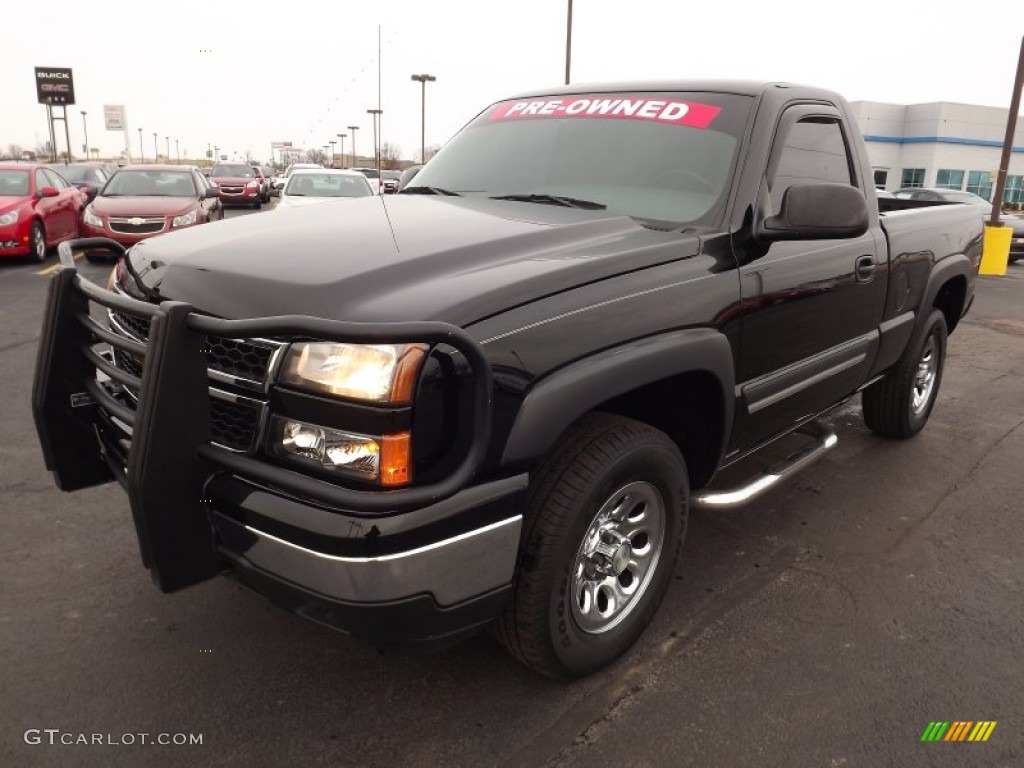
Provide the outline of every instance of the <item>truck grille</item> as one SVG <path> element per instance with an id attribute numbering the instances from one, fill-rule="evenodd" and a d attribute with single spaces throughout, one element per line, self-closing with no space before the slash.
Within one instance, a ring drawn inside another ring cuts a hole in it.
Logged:
<path id="1" fill-rule="evenodd" d="M 240 380 L 232 382 L 251 389 L 262 389 L 269 374 L 273 355 L 280 345 L 275 343 L 252 340 L 244 340 L 207 336 L 209 369 Z M 149 320 L 112 309 L 109 315 L 115 328 L 140 341 L 147 342 L 149 333 Z"/>
<path id="2" fill-rule="evenodd" d="M 164 229 L 166 222 L 165 217 L 111 217 L 109 220 L 109 226 L 112 231 L 124 234 L 152 234 L 160 232 Z"/>
<path id="3" fill-rule="evenodd" d="M 256 448 L 267 404 L 264 399 L 257 399 L 210 386 L 210 413 L 212 442 L 234 451 L 252 453 Z M 243 388 L 264 390 L 274 352 L 283 345 L 267 341 L 259 342 L 208 336 L 208 366 L 213 384 L 220 381 L 217 372 L 229 375 L 232 383 Z M 111 310 L 108 315 L 111 329 L 116 333 L 146 343 L 149 336 L 149 319 L 117 310 Z M 118 368 L 138 378 L 142 378 L 143 358 L 130 352 L 112 347 L 112 362 Z M 139 391 L 125 384 L 119 386 L 126 396 L 121 400 L 132 407 L 139 400 Z"/>

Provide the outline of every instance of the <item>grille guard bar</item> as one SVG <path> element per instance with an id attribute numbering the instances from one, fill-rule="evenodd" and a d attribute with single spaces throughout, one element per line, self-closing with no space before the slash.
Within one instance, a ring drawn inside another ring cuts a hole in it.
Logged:
<path id="1" fill-rule="evenodd" d="M 46 464 L 59 488 L 68 492 L 109 482 L 116 476 L 97 439 L 97 409 L 122 419 L 97 392 L 96 363 L 85 352 L 101 340 L 135 352 L 132 340 L 97 335 L 89 318 L 89 302 L 152 318 L 126 471 L 122 479 L 127 490 L 144 564 L 162 591 L 173 591 L 209 578 L 221 570 L 202 497 L 205 483 L 216 471 L 226 471 L 325 505 L 369 515 L 388 513 L 435 502 L 454 494 L 469 483 L 487 454 L 491 428 L 492 373 L 482 349 L 462 328 L 441 322 L 355 323 L 296 315 L 228 321 L 195 313 L 188 303 L 168 301 L 155 305 L 105 290 L 80 275 L 75 267 L 64 265 L 53 277 L 49 287 L 33 387 L 33 413 Z M 202 349 L 207 333 L 229 338 L 296 336 L 338 342 L 447 344 L 465 356 L 472 374 L 473 405 L 472 440 L 462 463 L 446 477 L 432 484 L 396 490 L 358 491 L 211 445 L 207 364 Z M 106 245 L 98 237 L 68 242 L 68 250 Z"/>

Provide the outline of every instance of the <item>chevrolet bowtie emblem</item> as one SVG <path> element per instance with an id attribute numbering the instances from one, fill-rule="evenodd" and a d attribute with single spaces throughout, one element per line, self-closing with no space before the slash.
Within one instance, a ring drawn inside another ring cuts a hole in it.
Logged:
<path id="1" fill-rule="evenodd" d="M 143 224 L 144 220 L 139 217 L 133 217 L 129 223 L 134 226 L 139 226 Z"/>

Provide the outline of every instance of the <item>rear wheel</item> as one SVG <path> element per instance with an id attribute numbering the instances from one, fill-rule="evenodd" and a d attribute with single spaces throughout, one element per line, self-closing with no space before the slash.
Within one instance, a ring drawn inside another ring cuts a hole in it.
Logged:
<path id="1" fill-rule="evenodd" d="M 529 501 L 513 597 L 497 625 L 497 636 L 516 658 L 538 672 L 557 679 L 580 677 L 606 666 L 630 648 L 653 617 L 667 589 L 686 528 L 688 485 L 685 463 L 676 445 L 663 433 L 643 423 L 611 414 L 592 414 L 585 417 L 563 437 L 541 469 Z"/>
<path id="2" fill-rule="evenodd" d="M 904 439 L 917 434 L 928 420 L 939 391 L 946 353 L 947 329 L 944 315 L 938 310 L 932 310 L 927 322 L 911 342 L 900 362 L 881 380 L 866 389 L 863 394 L 863 414 L 866 425 L 873 431 L 883 436 Z"/>
<path id="3" fill-rule="evenodd" d="M 31 224 L 29 241 L 30 251 L 30 258 L 36 262 L 44 262 L 47 256 L 47 248 L 45 238 L 45 233 L 42 225 L 38 220 Z"/>

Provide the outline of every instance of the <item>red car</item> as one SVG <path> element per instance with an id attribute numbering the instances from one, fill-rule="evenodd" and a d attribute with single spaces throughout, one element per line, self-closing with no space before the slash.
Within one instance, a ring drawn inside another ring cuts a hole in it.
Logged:
<path id="1" fill-rule="evenodd" d="M 212 168 L 209 179 L 219 190 L 222 202 L 226 205 L 242 205 L 260 209 L 262 205 L 261 184 L 256 172 L 252 166 L 239 163 L 218 163 Z"/>
<path id="2" fill-rule="evenodd" d="M 221 219 L 225 217 L 218 193 L 195 167 L 187 166 L 159 165 L 131 165 L 119 170 L 82 213 L 82 235 L 86 237 L 107 237 L 127 246 L 158 234 Z M 110 255 L 91 251 L 86 257 L 94 261 Z"/>
<path id="3" fill-rule="evenodd" d="M 59 173 L 41 166 L 15 163 L 0 163 L 0 256 L 28 256 L 40 262 L 45 260 L 48 249 L 65 240 L 79 236 L 79 219 L 83 204 L 83 193 L 64 179 Z"/>

